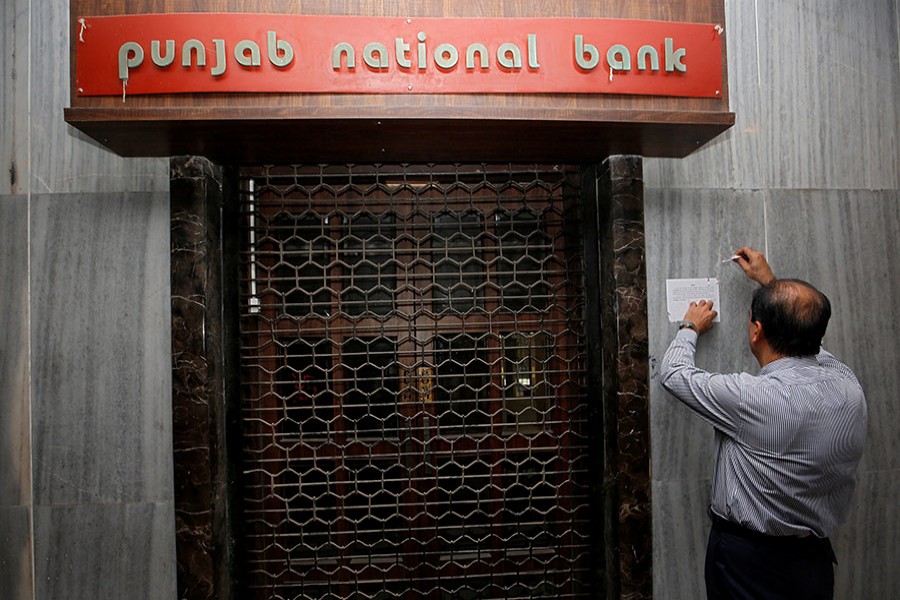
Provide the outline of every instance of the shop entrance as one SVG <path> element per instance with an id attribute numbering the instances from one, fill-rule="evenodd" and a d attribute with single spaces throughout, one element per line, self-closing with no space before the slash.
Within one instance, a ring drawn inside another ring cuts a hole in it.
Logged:
<path id="1" fill-rule="evenodd" d="M 579 170 L 574 167 L 528 165 L 334 166 L 246 168 L 241 175 L 241 409 L 242 448 L 237 569 L 242 598 L 587 598 L 593 551 L 603 544 L 590 538 L 583 240 Z"/>

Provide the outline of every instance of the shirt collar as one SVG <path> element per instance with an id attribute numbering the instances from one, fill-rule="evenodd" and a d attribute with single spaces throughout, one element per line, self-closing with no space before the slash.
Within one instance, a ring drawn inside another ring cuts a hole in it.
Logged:
<path id="1" fill-rule="evenodd" d="M 815 366 L 819 363 L 813 354 L 808 356 L 792 357 L 786 357 L 775 360 L 765 366 L 759 371 L 759 375 L 765 375 L 779 371 L 792 368 L 812 366 Z"/>

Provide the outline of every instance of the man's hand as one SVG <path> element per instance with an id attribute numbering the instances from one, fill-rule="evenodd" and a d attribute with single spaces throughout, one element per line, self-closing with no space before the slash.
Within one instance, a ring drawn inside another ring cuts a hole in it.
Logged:
<path id="1" fill-rule="evenodd" d="M 711 329 L 714 325 L 713 319 L 718 315 L 717 311 L 713 310 L 713 301 L 701 300 L 698 302 L 691 302 L 687 311 L 684 317 L 684 321 L 689 321 L 696 325 L 698 334 L 702 334 Z"/>
<path id="2" fill-rule="evenodd" d="M 765 285 L 776 279 L 763 253 L 760 252 L 748 246 L 744 246 L 735 252 L 736 258 L 734 262 L 738 264 L 748 278 L 759 283 L 761 285 Z"/>

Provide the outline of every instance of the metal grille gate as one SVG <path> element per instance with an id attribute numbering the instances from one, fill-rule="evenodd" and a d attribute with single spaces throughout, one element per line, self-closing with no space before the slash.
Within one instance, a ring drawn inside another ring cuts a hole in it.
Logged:
<path id="1" fill-rule="evenodd" d="M 251 168 L 243 172 L 241 334 L 241 414 L 243 447 L 240 556 L 241 598 L 586 598 L 591 540 L 587 537 L 588 505 L 582 239 L 577 168 L 531 166 L 328 166 Z"/>

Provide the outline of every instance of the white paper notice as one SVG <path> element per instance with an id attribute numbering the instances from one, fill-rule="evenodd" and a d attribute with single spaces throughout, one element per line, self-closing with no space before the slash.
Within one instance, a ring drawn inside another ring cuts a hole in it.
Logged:
<path id="1" fill-rule="evenodd" d="M 721 322 L 721 311 L 719 301 L 719 283 L 717 278 L 700 278 L 696 279 L 666 279 L 666 286 L 667 308 L 669 322 L 681 321 L 688 309 L 690 302 L 702 300 L 713 300 L 715 309 L 720 313 L 715 317 L 714 322 Z"/>

